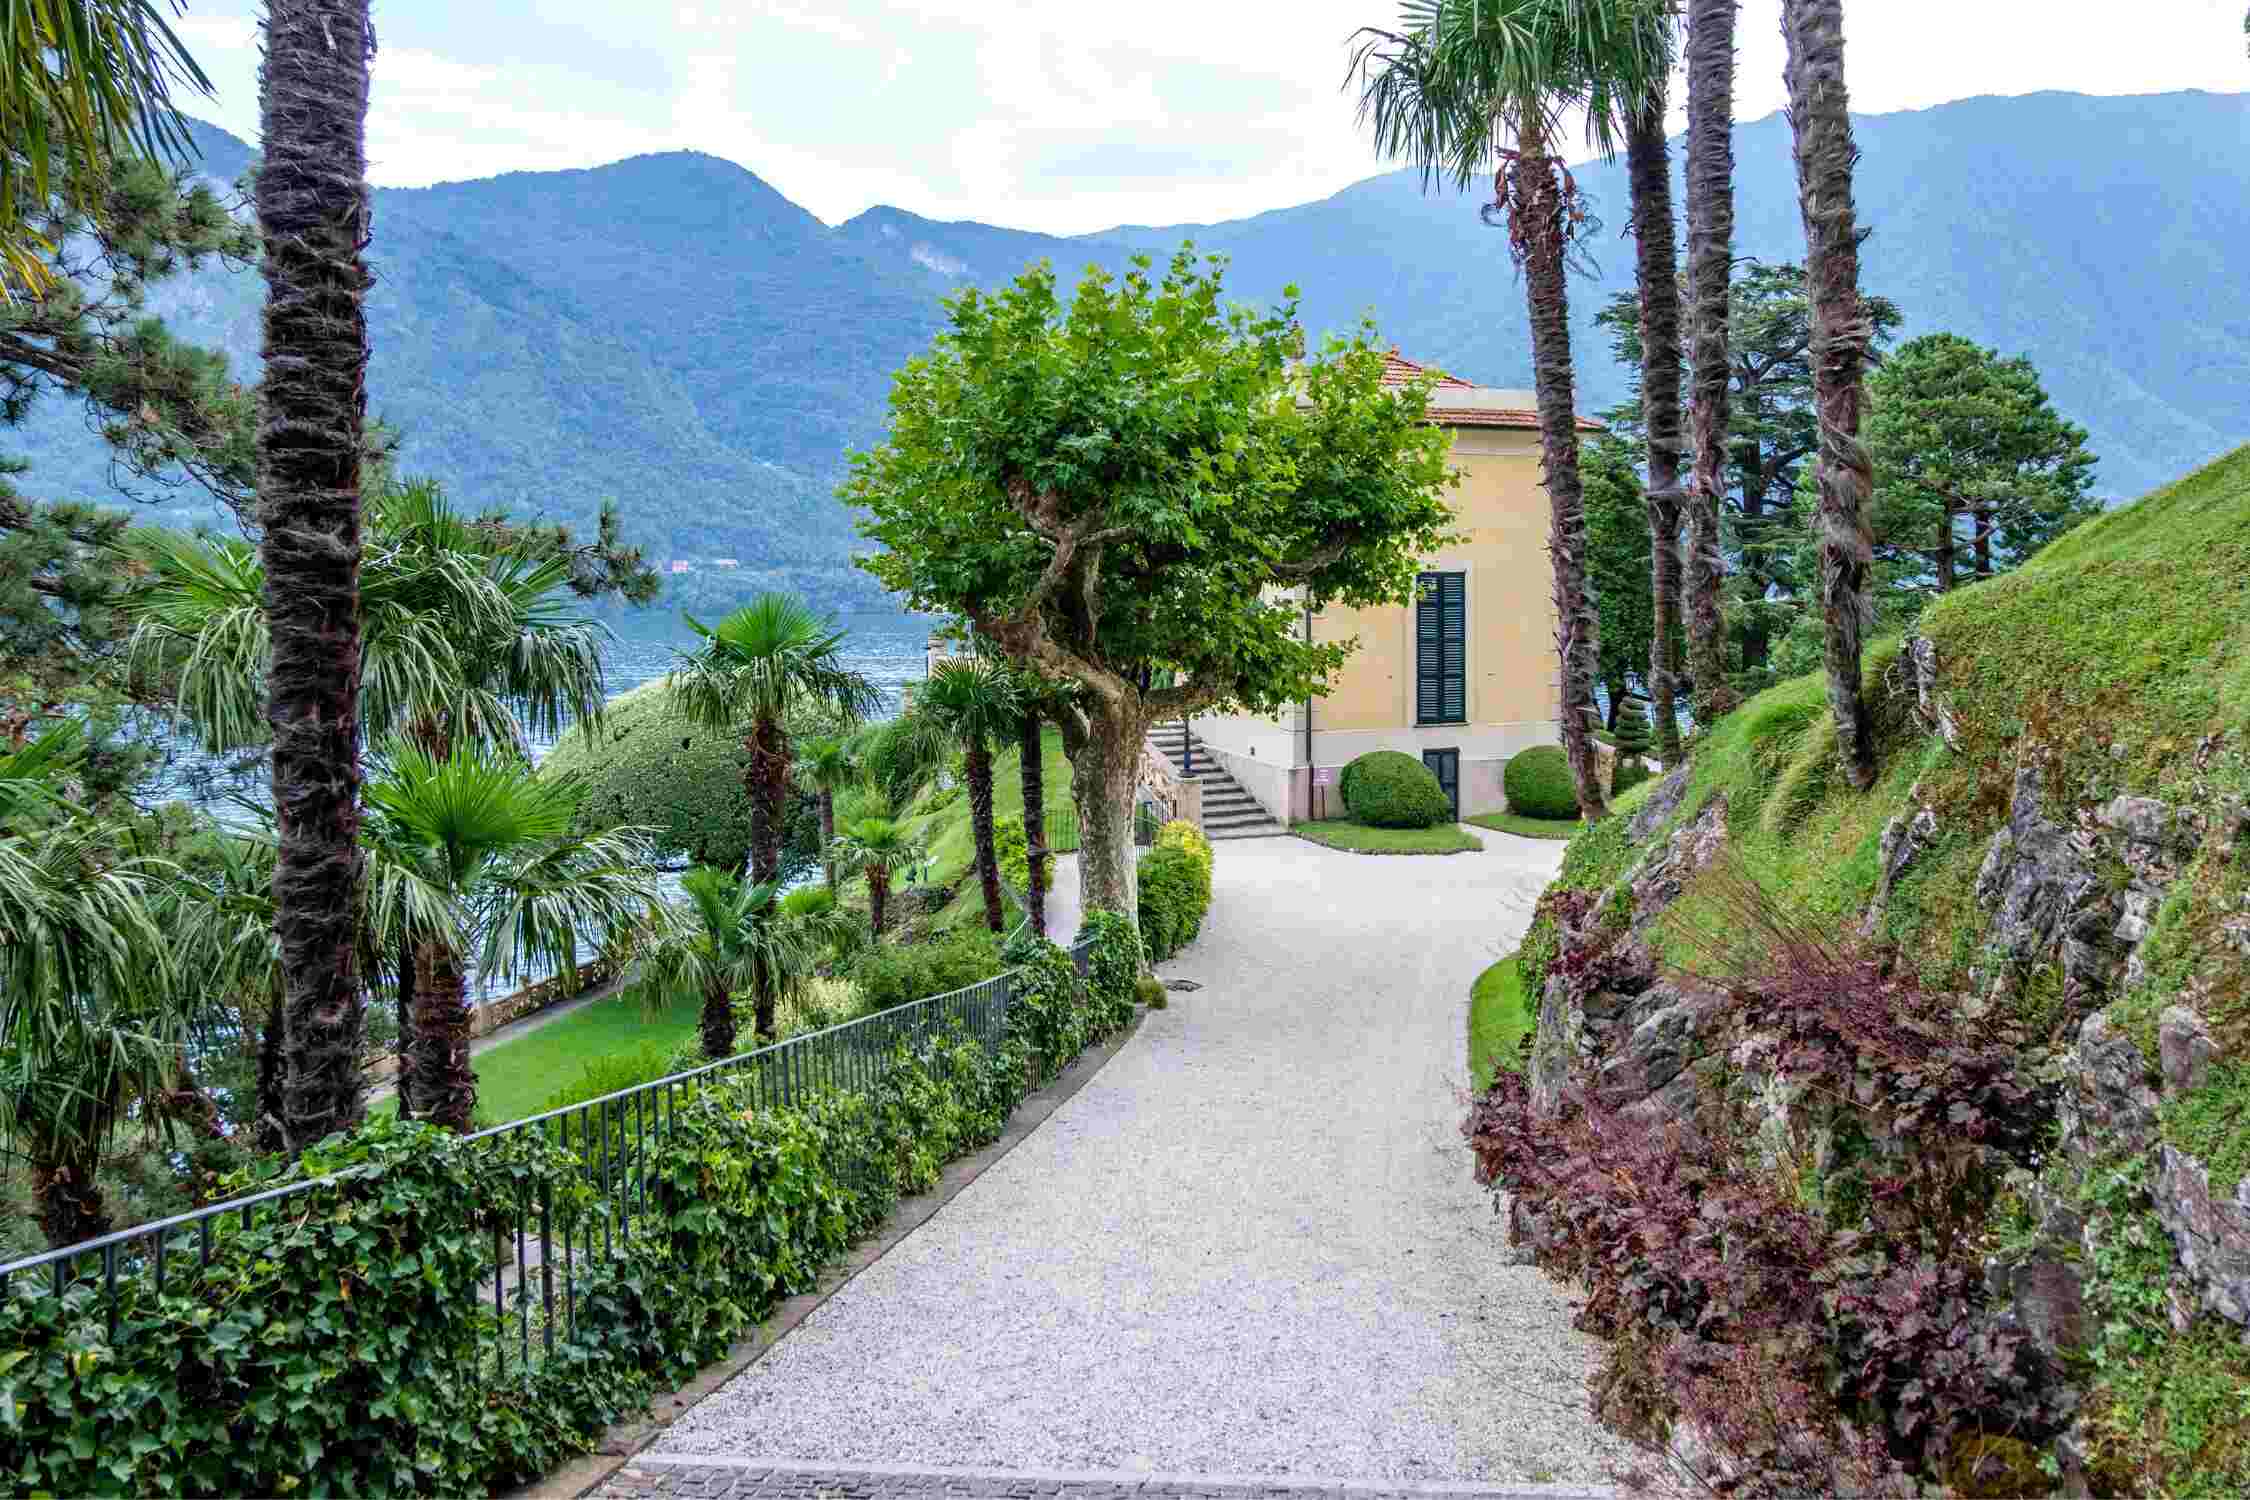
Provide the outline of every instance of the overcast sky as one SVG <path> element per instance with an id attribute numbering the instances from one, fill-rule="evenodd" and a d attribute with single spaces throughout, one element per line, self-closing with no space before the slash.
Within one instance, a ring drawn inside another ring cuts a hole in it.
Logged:
<path id="1" fill-rule="evenodd" d="M 369 141 L 375 182 L 411 186 L 511 171 L 590 166 L 653 150 L 695 149 L 737 161 L 830 223 L 882 202 L 936 218 L 967 218 L 1053 232 L 1229 218 L 1322 197 L 1385 167 L 1359 136 L 1344 81 L 1353 27 L 1392 20 L 1396 0 L 1149 0 L 1083 5 L 1010 0 L 374 0 L 379 43 Z M 2250 89 L 2240 0 L 1847 0 L 1847 65 L 1854 109 L 1871 112 L 1920 108 L 1966 96 L 2061 89 L 2103 94 Z M 251 140 L 256 138 L 257 0 L 190 0 L 181 32 L 216 84 L 218 97 L 188 107 Z M 1781 106 L 1779 0 L 1742 0 L 1737 112 L 1753 119 Z"/>

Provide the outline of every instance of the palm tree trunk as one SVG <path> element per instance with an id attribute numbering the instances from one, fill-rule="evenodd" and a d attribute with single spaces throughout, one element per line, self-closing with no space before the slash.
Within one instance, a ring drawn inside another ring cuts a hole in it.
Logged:
<path id="1" fill-rule="evenodd" d="M 1026 898 L 1031 929 L 1039 937 L 1047 936 L 1044 894 L 1048 856 L 1045 844 L 1043 769 L 1043 719 L 1036 710 L 1024 713 L 1019 729 L 1020 776 L 1023 799 L 1023 818 L 1027 848 L 1028 888 Z"/>
<path id="2" fill-rule="evenodd" d="M 363 300 L 370 280 L 361 255 L 371 232 L 364 145 L 372 38 L 368 0 L 269 0 L 261 104 L 264 161 L 254 188 L 267 292 L 256 463 L 270 646 L 272 785 L 279 841 L 275 882 L 276 928 L 289 1008 L 280 1120 L 287 1147 L 298 1149 L 360 1122 L 365 1102 L 359 1052 L 364 1019 L 356 956 L 360 772 L 358 743 L 360 494 L 368 348 Z"/>
<path id="3" fill-rule="evenodd" d="M 1734 223 L 1732 124 L 1737 0 L 1690 0 L 1686 48 L 1688 104 L 1686 189 L 1689 293 L 1692 305 L 1692 401 L 1690 406 L 1693 474 L 1686 504 L 1689 537 L 1686 582 L 1687 653 L 1698 725 L 1707 726 L 1734 705 L 1726 680 L 1721 597 L 1725 573 L 1721 533 L 1728 426 L 1731 245 Z"/>
<path id="4" fill-rule="evenodd" d="M 1005 917 L 994 843 L 992 758 L 990 748 L 981 741 L 973 741 L 965 749 L 964 766 L 977 868 L 988 927 L 997 934 L 1005 931 Z"/>
<path id="5" fill-rule="evenodd" d="M 396 1054 L 398 1061 L 396 1096 L 399 1119 L 413 1119 L 412 1069 L 408 1062 L 413 1055 L 415 987 L 415 966 L 412 940 L 402 936 L 399 943 L 396 965 L 396 1019 L 397 1033 Z"/>
<path id="6" fill-rule="evenodd" d="M 1876 775 L 1872 726 L 1861 699 L 1861 655 L 1869 617 L 1868 577 L 1873 551 L 1865 512 L 1872 487 L 1872 462 L 1859 437 L 1863 370 L 1873 331 L 1861 304 L 1858 281 L 1858 238 L 1852 193 L 1855 156 L 1845 84 L 1841 0 L 1783 0 L 1782 22 L 1788 49 L 1787 79 L 1807 255 L 1814 402 L 1820 427 L 1818 526 L 1827 692 L 1851 783 L 1864 791 Z"/>
<path id="7" fill-rule="evenodd" d="M 256 1117 L 252 1130 L 253 1143 L 259 1152 L 277 1152 L 286 1148 L 287 1143 L 281 1122 L 282 1088 L 286 1050 L 287 1012 L 284 1000 L 277 996 L 269 1003 L 260 1030 L 256 1079 Z"/>
<path id="8" fill-rule="evenodd" d="M 760 717 L 745 742 L 750 759 L 744 775 L 751 800 L 751 879 L 761 883 L 779 878 L 785 802 L 790 772 L 791 756 L 787 731 L 777 717 Z"/>
<path id="9" fill-rule="evenodd" d="M 1521 159 L 1517 167 L 1517 211 L 1525 225 L 1516 238 L 1523 254 L 1541 432 L 1544 478 L 1551 506 L 1550 552 L 1553 563 L 1557 642 L 1561 673 L 1561 730 L 1583 818 L 1594 822 L 1607 814 L 1593 735 L 1599 654 L 1597 605 L 1585 562 L 1586 534 L 1565 277 L 1568 216 L 1558 165 L 1548 155 L 1543 121 L 1527 108 L 1520 131 Z"/>
<path id="10" fill-rule="evenodd" d="M 700 1020 L 700 1031 L 705 1058 L 714 1061 L 721 1061 L 734 1055 L 737 1042 L 737 1030 L 729 987 L 724 981 L 714 981 L 706 985 Z"/>
<path id="11" fill-rule="evenodd" d="M 837 865 L 833 852 L 835 833 L 834 793 L 832 788 L 822 787 L 818 795 L 822 837 L 822 846 L 826 884 L 831 894 L 836 892 L 838 885 Z"/>
<path id="12" fill-rule="evenodd" d="M 875 938 L 880 939 L 884 934 L 886 926 L 887 905 L 890 883 L 890 871 L 880 868 L 870 867 L 867 871 L 870 900 L 871 929 Z"/>
<path id="13" fill-rule="evenodd" d="M 42 1143 L 34 1150 L 30 1176 L 39 1222 L 50 1248 L 60 1248 L 111 1232 L 113 1225 L 97 1182 L 98 1151 Z"/>
<path id="14" fill-rule="evenodd" d="M 1647 679 L 1657 752 L 1667 770 L 1677 766 L 1681 757 L 1674 674 L 1682 628 L 1679 540 L 1684 496 L 1680 483 L 1682 436 L 1679 281 L 1671 198 L 1669 154 L 1664 125 L 1665 99 L 1660 85 L 1629 123 L 1628 162 L 1636 240 L 1642 350 L 1642 398 L 1648 449 L 1647 509 L 1652 543 L 1653 633 Z"/>
<path id="15" fill-rule="evenodd" d="M 1942 507 L 1934 554 L 1938 592 L 1949 592 L 1955 587 L 1957 567 L 1957 543 L 1955 530 L 1957 513 L 1952 500 L 1941 500 Z"/>
<path id="16" fill-rule="evenodd" d="M 459 1133 L 470 1129 L 476 1102 L 476 1079 L 469 1060 L 470 1021 L 464 968 L 460 957 L 445 942 L 430 940 L 417 945 L 414 1086 L 425 1119 Z"/>

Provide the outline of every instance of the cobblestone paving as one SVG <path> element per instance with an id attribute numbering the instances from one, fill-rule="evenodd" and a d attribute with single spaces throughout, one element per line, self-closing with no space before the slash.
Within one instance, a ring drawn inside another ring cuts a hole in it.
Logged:
<path id="1" fill-rule="evenodd" d="M 597 1500 L 641 1500 L 650 1496 L 673 1500 L 1172 1500 L 1460 1500 L 1607 1500 L 1609 1489 L 1554 1485 L 1483 1488 L 1429 1485 L 1394 1488 L 1338 1482 L 1268 1483 L 1153 1476 L 983 1474 L 941 1470 L 839 1468 L 748 1463 L 717 1465 L 631 1462 L 595 1492 Z"/>

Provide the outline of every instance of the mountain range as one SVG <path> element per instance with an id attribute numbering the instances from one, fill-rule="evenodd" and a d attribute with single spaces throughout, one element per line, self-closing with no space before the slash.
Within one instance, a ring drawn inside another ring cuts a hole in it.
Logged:
<path id="1" fill-rule="evenodd" d="M 404 468 L 441 477 L 465 502 L 583 522 L 612 497 L 653 556 L 741 559 L 738 585 L 792 586 L 834 605 L 872 602 L 871 585 L 849 568 L 853 519 L 832 497 L 848 451 L 880 439 L 889 374 L 939 329 L 944 293 L 1002 282 L 1039 257 L 1066 273 L 1194 244 L 1230 257 L 1229 288 L 1261 305 L 1295 282 L 1309 329 L 1343 329 L 1367 314 L 1404 353 L 1489 385 L 1530 384 L 1523 296 L 1500 232 L 1482 225 L 1476 192 L 1428 191 L 1411 169 L 1373 177 L 1318 202 L 1213 225 L 1130 226 L 1069 239 L 876 207 L 831 228 L 738 165 L 697 153 L 664 153 L 582 171 L 530 173 L 375 194 L 372 408 L 401 432 Z M 2089 429 L 2103 493 L 2132 496 L 2243 440 L 2250 361 L 2250 95 L 2089 96 L 2047 93 L 1856 118 L 1864 287 L 1901 305 L 1905 337 L 1945 329 L 2034 360 L 2063 412 Z M 1576 171 L 1603 229 L 1572 295 L 1584 410 L 1599 411 L 1628 387 L 1592 315 L 1632 278 L 1623 164 L 1592 162 Z M 1777 114 L 1737 127 L 1738 256 L 1797 260 L 1802 243 L 1786 122 Z M 255 371 L 261 284 L 254 272 L 213 267 L 159 289 L 154 304 L 183 336 L 224 348 L 245 376 Z M 51 401 L 5 441 L 35 461 L 19 484 L 31 494 L 101 499 L 110 493 L 106 464 L 78 412 Z M 229 182 L 252 163 L 252 148 L 215 127 L 197 127 L 203 172 Z M 211 514 L 183 494 L 160 512 L 185 523 Z"/>

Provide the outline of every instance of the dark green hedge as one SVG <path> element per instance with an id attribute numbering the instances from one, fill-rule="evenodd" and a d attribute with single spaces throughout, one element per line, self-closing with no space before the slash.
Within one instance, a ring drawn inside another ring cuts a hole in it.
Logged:
<path id="1" fill-rule="evenodd" d="M 1575 788 L 1565 752 L 1560 746 L 1539 746 L 1519 753 L 1507 762 L 1504 772 L 1504 790 L 1511 810 L 1522 816 L 1551 819 L 1577 819 L 1580 814 Z"/>
<path id="2" fill-rule="evenodd" d="M 1360 756 L 1346 766 L 1338 782 L 1347 810 L 1358 820 L 1374 827 L 1425 828 L 1451 821 L 1452 809 L 1436 777 L 1419 759 L 1398 751 L 1376 751 Z"/>
<path id="3" fill-rule="evenodd" d="M 1005 966 L 999 939 L 985 928 L 962 928 L 940 939 L 924 942 L 876 942 L 861 950 L 852 963 L 851 977 L 858 993 L 860 1013 L 867 1014 L 969 986 L 1001 972 Z"/>
<path id="4" fill-rule="evenodd" d="M 1137 898 L 1141 939 L 1152 962 L 1166 959 L 1194 940 L 1211 901 L 1213 856 L 1210 843 L 1192 823 L 1175 821 L 1162 826 L 1149 853 L 1138 861 Z"/>
<path id="5" fill-rule="evenodd" d="M 756 1107 L 743 1081 L 674 1093 L 663 1105 L 669 1138 L 627 1181 L 611 1180 L 536 1131 L 477 1141 L 386 1116 L 310 1152 L 269 1184 L 350 1173 L 287 1200 L 245 1229 L 235 1215 L 216 1219 L 210 1264 L 198 1269 L 192 1239 L 174 1247 L 161 1297 L 146 1265 L 122 1268 L 119 1325 L 113 1337 L 88 1284 L 61 1296 L 20 1280 L 0 1302 L 0 1487 L 16 1493 L 238 1495 L 482 1494 L 514 1485 L 588 1449 L 606 1426 L 720 1357 L 783 1297 L 811 1287 L 821 1267 L 883 1220 L 901 1193 L 927 1190 L 948 1158 L 995 1138 L 1028 1084 L 1131 1016 L 1139 940 L 1124 919 L 1097 915 L 1087 983 L 1051 944 L 1022 956 L 1033 971 L 998 1053 L 956 1036 L 901 1042 L 886 1073 L 866 1093 L 817 1095 L 798 1107 Z M 556 1233 L 568 1227 L 581 1247 L 573 1328 L 557 1328 L 555 1353 L 525 1372 L 513 1306 L 504 1320 L 491 1309 L 493 1237 L 513 1229 L 512 1207 L 546 1196 Z M 598 1192 L 606 1183 L 614 1201 L 640 1203 L 630 1238 L 608 1244 Z"/>

